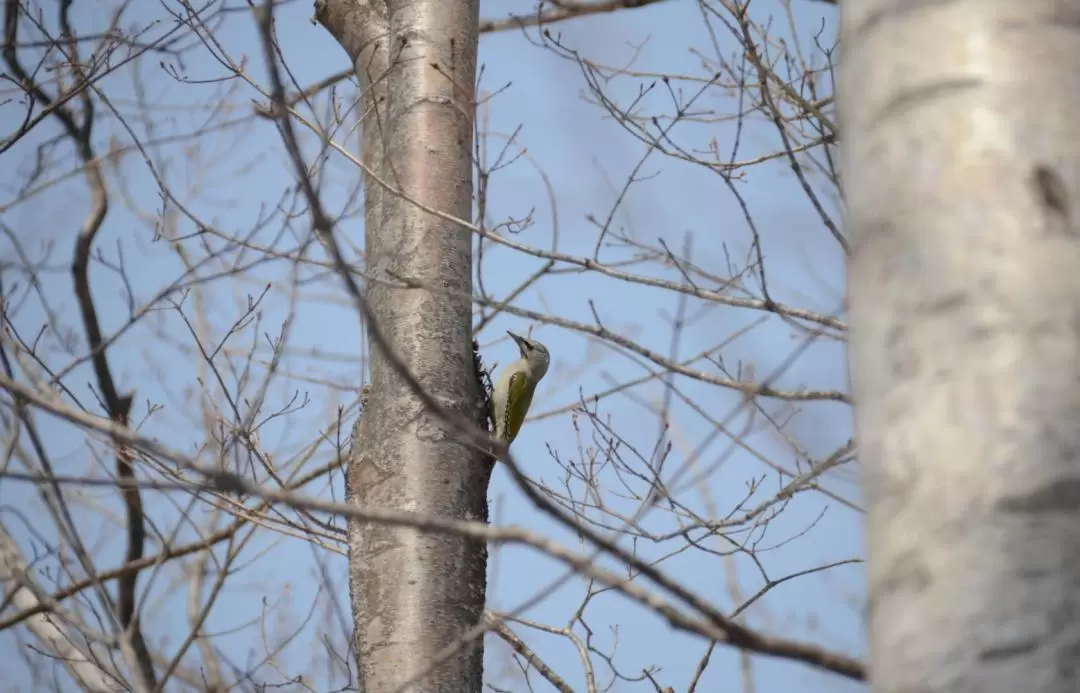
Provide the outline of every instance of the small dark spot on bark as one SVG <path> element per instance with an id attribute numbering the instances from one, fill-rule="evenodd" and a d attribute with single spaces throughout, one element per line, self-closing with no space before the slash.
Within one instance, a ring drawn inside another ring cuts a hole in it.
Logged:
<path id="1" fill-rule="evenodd" d="M 950 4 L 953 0 L 908 0 L 901 3 L 884 3 L 880 9 L 869 14 L 861 25 L 857 26 L 852 33 L 853 38 L 862 38 L 889 20 L 897 20 L 926 9 L 926 8 Z"/>
<path id="2" fill-rule="evenodd" d="M 1010 659 L 1014 657 L 1026 655 L 1034 651 L 1038 646 L 1038 642 L 1033 639 L 1026 640 L 1009 643 L 1004 643 L 999 645 L 988 647 L 979 652 L 979 659 L 983 661 L 992 661 Z"/>
<path id="3" fill-rule="evenodd" d="M 1024 513 L 1043 514 L 1063 512 L 1074 512 L 1080 509 L 1080 478 L 1074 477 L 1051 483 L 1028 493 L 1004 498 L 998 504 L 998 510 L 1009 513 Z"/>
<path id="4" fill-rule="evenodd" d="M 1080 27 L 1080 13 L 1077 8 L 1066 3 L 1058 3 L 1055 7 L 1039 12 L 1025 13 L 1022 18 L 1009 19 L 1000 23 L 1000 28 L 1005 31 L 1017 30 L 1029 32 L 1034 29 L 1049 28 L 1054 28 L 1070 30 L 1075 30 Z"/>
<path id="5" fill-rule="evenodd" d="M 921 366 L 918 355 L 914 350 L 908 349 L 896 349 L 890 355 L 890 374 L 897 382 L 905 382 L 914 379 L 921 370 Z"/>
<path id="6" fill-rule="evenodd" d="M 976 324 L 971 327 L 968 331 L 968 336 L 972 342 L 981 342 L 989 339 L 996 333 L 988 325 Z"/>
<path id="7" fill-rule="evenodd" d="M 1075 680 L 1077 675 L 1078 665 L 1080 661 L 1080 642 L 1075 641 L 1075 635 L 1073 641 L 1060 648 L 1056 654 L 1055 661 L 1057 671 L 1064 680 Z"/>
<path id="8" fill-rule="evenodd" d="M 930 586 L 932 579 L 929 571 L 921 560 L 913 552 L 893 562 L 896 568 L 889 576 L 878 585 L 876 591 L 878 595 L 884 596 L 899 591 L 920 593 Z"/>
<path id="9" fill-rule="evenodd" d="M 900 91 L 877 112 L 871 120 L 871 125 L 876 126 L 887 120 L 903 117 L 909 113 L 931 104 L 942 98 L 948 97 L 960 92 L 978 88 L 985 83 L 981 78 L 957 78 L 928 83 L 918 87 Z"/>
<path id="10" fill-rule="evenodd" d="M 1017 574 L 1024 580 L 1033 582 L 1043 580 L 1054 571 L 1043 566 L 1026 564 L 1020 567 Z"/>
<path id="11" fill-rule="evenodd" d="M 938 297 L 920 306 L 920 312 L 927 315 L 940 315 L 947 314 L 966 307 L 968 305 L 970 297 L 966 291 L 955 291 Z"/>
<path id="12" fill-rule="evenodd" d="M 869 245 L 883 243 L 890 247 L 890 251 L 872 253 L 873 256 L 887 259 L 892 258 L 895 253 L 891 252 L 891 246 L 896 244 L 896 234 L 895 225 L 886 220 L 874 217 L 870 217 L 862 221 L 860 233 L 853 235 L 850 247 L 850 262 L 855 262 Z"/>
<path id="13" fill-rule="evenodd" d="M 915 377 L 920 370 L 921 362 L 918 352 L 911 347 L 907 338 L 907 328 L 902 324 L 895 324 L 890 327 L 885 336 L 886 347 L 889 357 L 890 374 L 898 381 L 906 381 Z"/>
<path id="14" fill-rule="evenodd" d="M 1058 221 L 1064 222 L 1064 230 L 1071 235 L 1075 235 L 1075 230 L 1070 225 L 1070 206 L 1068 192 L 1065 184 L 1060 175 L 1046 164 L 1040 164 L 1035 167 L 1032 176 L 1032 184 L 1040 204 L 1051 214 L 1058 218 Z"/>
<path id="15" fill-rule="evenodd" d="M 888 330 L 885 337 L 885 342 L 887 347 L 892 348 L 906 343 L 907 333 L 906 325 L 900 324 L 893 324 Z"/>

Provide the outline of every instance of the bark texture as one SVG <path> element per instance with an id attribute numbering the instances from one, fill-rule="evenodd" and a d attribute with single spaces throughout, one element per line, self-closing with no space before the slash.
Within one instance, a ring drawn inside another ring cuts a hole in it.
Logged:
<path id="1" fill-rule="evenodd" d="M 315 16 L 349 54 L 364 91 L 363 160 L 371 172 L 393 188 L 430 207 L 469 220 L 472 215 L 472 145 L 478 14 L 478 0 L 319 0 Z M 482 688 L 482 651 L 479 643 L 431 669 L 437 654 L 481 620 L 485 598 L 486 546 L 462 538 L 354 522 L 349 528 L 351 594 L 361 686 L 368 693 L 388 693 L 413 680 L 410 691 L 474 693 Z M 468 232 L 428 214 L 368 176 L 366 182 L 365 238 L 366 268 L 370 275 L 400 284 L 402 278 L 432 289 L 399 289 L 378 281 L 367 283 L 367 299 L 388 343 L 423 388 L 446 407 L 475 421 L 478 393 L 471 338 L 471 239 Z M 347 483 L 351 502 L 368 507 L 396 508 L 424 514 L 476 520 L 486 517 L 486 484 L 491 465 L 414 395 L 408 383 L 383 354 L 373 349 L 369 397 L 350 457 Z"/>
<path id="2" fill-rule="evenodd" d="M 1067 693 L 1080 688 L 1080 205 L 1080 6 L 1061 0 L 958 0 L 948 1 L 844 0 L 842 7 L 843 66 L 839 88 L 848 214 L 854 241 L 849 273 L 853 389 L 869 516 L 871 680 L 875 693 Z"/>

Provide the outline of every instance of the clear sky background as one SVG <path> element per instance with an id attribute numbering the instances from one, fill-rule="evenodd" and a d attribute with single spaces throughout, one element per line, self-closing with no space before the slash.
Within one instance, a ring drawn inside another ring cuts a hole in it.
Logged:
<path id="1" fill-rule="evenodd" d="M 581 67 L 536 44 L 535 30 L 487 35 L 481 39 L 482 90 L 498 93 L 486 108 L 492 150 L 513 131 L 529 154 L 493 177 L 488 220 L 496 222 L 534 212 L 534 223 L 513 240 L 550 250 L 557 219 L 559 252 L 590 256 L 597 236 L 588 216 L 604 218 L 646 149 L 589 100 Z M 102 88 L 140 136 L 190 133 L 217 112 L 237 124 L 200 137 L 197 157 L 180 141 L 159 145 L 151 152 L 161 174 L 192 212 L 237 236 L 267 216 L 295 181 L 273 124 L 250 116 L 258 94 L 240 80 L 202 84 L 230 73 L 205 47 L 187 53 L 182 64 L 169 58 L 149 58 L 102 81 Z M 361 329 L 341 287 L 332 277 L 305 281 L 299 303 L 290 307 L 291 264 L 268 261 L 252 250 L 229 255 L 244 273 L 212 282 L 202 292 L 205 328 L 222 337 L 249 299 L 269 289 L 259 306 L 258 325 L 247 325 L 229 346 L 242 353 L 254 343 L 263 360 L 291 310 L 283 372 L 267 392 L 268 411 L 297 397 L 307 405 L 268 422 L 259 431 L 260 443 L 283 459 L 307 446 L 333 421 L 337 407 L 351 405 L 363 380 Z M 303 628 L 276 660 L 280 679 L 302 674 L 327 691 L 325 637 L 340 644 L 342 630 L 329 602 L 348 608 L 345 557 L 263 529 L 207 622 L 236 666 L 251 666 L 263 657 L 265 640 Z M 591 441 L 592 427 L 560 409 L 648 371 L 642 360 L 569 330 L 503 315 L 479 334 L 486 362 L 508 363 L 516 355 L 503 330 L 533 331 L 553 353 L 553 365 L 532 406 L 539 419 L 525 427 L 513 448 L 529 476 L 559 486 L 562 475 L 551 454 L 573 461 Z M 654 154 L 619 209 L 615 224 L 652 247 L 661 239 L 677 250 L 692 236 L 694 263 L 724 276 L 725 256 L 746 257 L 751 237 L 737 202 L 715 172 Z M 740 185 L 762 237 L 772 296 L 780 302 L 838 315 L 843 296 L 843 258 L 783 160 L 751 168 Z M 605 85 L 624 102 L 663 73 L 709 77 L 699 52 L 713 55 L 712 40 L 695 1 L 675 0 L 648 8 L 586 18 L 553 26 L 562 44 L 597 62 L 637 69 Z M 136 418 L 146 415 L 148 399 L 165 407 L 146 420 L 143 431 L 192 454 L 207 435 L 196 395 L 203 388 L 188 328 L 176 310 L 158 310 L 109 352 L 123 387 L 136 390 Z M 87 208 L 86 188 L 77 176 L 16 204 L 9 204 L 32 168 L 35 149 L 58 130 L 50 122 L 0 158 L 0 219 L 38 259 L 48 258 L 40 279 L 66 325 L 79 326 L 68 271 L 75 233 Z M 518 306 L 590 325 L 598 315 L 606 327 L 668 356 L 679 295 L 586 273 L 548 276 L 515 301 Z M 145 220 L 175 221 L 171 234 L 191 234 L 196 228 L 164 203 L 142 157 L 133 153 L 109 170 L 117 195 L 97 246 L 115 264 L 120 246 L 136 303 L 143 304 L 183 272 L 176 253 L 153 239 Z M 862 655 L 863 570 L 850 565 L 784 583 L 746 613 L 750 625 Z M 660 619 L 610 593 L 592 600 L 585 614 L 599 651 L 618 645 L 613 661 L 626 676 L 656 665 L 658 682 L 685 691 L 707 643 L 669 629 Z M 803 493 L 770 525 L 761 545 L 784 545 L 759 557 L 773 579 L 861 555 L 860 514 L 817 493 Z M 348 66 L 344 51 L 311 18 L 309 1 L 284 5 L 276 13 L 280 47 L 296 81 L 305 86 Z M 489 564 L 489 606 L 498 610 L 514 609 L 563 574 L 560 565 L 529 548 L 498 548 Z M 702 466 L 730 455 L 705 484 L 720 515 L 733 511 L 753 478 L 766 479 L 752 506 L 779 488 L 776 474 L 722 437 L 700 452 Z M 629 443 L 646 452 L 656 445 L 662 386 L 656 380 L 601 402 L 599 410 Z M 721 352 L 725 365 L 752 364 L 760 379 L 773 374 L 802 342 L 783 321 L 770 320 L 729 343 Z M 850 411 L 844 404 L 802 404 L 785 431 L 814 457 L 827 456 L 851 436 Z M 843 347 L 818 341 L 783 371 L 776 387 L 847 390 Z M 148 633 L 173 649 L 186 632 L 184 585 L 146 572 Z M 120 563 L 122 535 L 102 509 L 119 509 L 110 490 L 97 488 L 79 492 L 77 513 L 102 567 Z M 330 209 L 347 212 L 338 229 L 359 247 L 364 233 L 355 166 L 332 155 L 319 182 Z M 540 516 L 519 496 L 504 470 L 496 470 L 490 491 L 493 523 L 524 526 L 574 547 L 577 537 Z M 683 583 L 728 609 L 734 606 L 725 578 L 732 565 L 712 554 L 691 550 L 663 563 Z M 799 665 L 754 657 L 755 691 L 846 691 L 858 686 Z M 35 532 L 54 535 L 29 485 L 0 480 L 3 520 L 33 556 Z M 676 358 L 685 358 L 754 323 L 759 314 L 714 305 L 685 331 Z M 239 11 L 216 30 L 216 40 L 259 84 L 269 84 L 254 21 Z M 488 293 L 503 297 L 544 261 L 495 247 L 479 268 Z M 41 416 L 58 472 L 83 473 L 94 463 L 78 430 Z M 567 639 L 517 628 L 539 655 L 576 687 L 583 681 L 580 659 Z M 790 9 L 805 46 L 832 44 L 837 11 L 825 4 L 793 0 Z M 671 414 L 672 468 L 678 467 L 714 428 L 677 400 Z M 130 313 L 118 275 L 98 265 L 92 270 L 95 294 L 107 332 L 121 328 Z M 562 628 L 581 603 L 583 582 L 575 579 L 523 615 Z M 726 151 L 736 134 L 733 121 L 681 124 L 672 136 L 689 147 L 704 148 L 712 137 Z M 681 379 L 680 391 L 721 421 L 740 403 L 737 394 Z M 174 3 L 137 0 L 122 25 L 148 25 L 151 36 L 172 30 Z M 740 685 L 738 656 L 720 647 L 697 690 L 730 691 Z M 526 690 L 510 669 L 505 645 L 488 639 L 487 676 L 510 690 Z M 757 451 L 789 470 L 798 461 L 790 446 L 766 429 L 747 438 Z M 147 494 L 149 516 L 169 529 L 186 506 L 184 495 Z M 744 157 L 777 149 L 776 131 L 760 118 L 743 132 Z M 252 244 L 290 246 L 307 231 L 300 214 L 282 241 L 280 221 L 250 235 Z M 76 24 L 86 34 L 108 22 L 106 3 L 77 3 Z M 762 588 L 762 578 L 748 558 L 737 555 L 733 563 L 745 597 Z M 28 299 L 16 317 L 20 330 L 33 336 L 46 318 L 41 303 Z M 532 8 L 531 1 L 483 2 L 481 17 L 495 19 Z M 825 486 L 858 503 L 853 468 L 827 478 Z M 754 5 L 760 18 L 775 15 L 774 34 L 787 34 L 785 5 L 761 0 Z M 90 406 L 91 371 L 80 365 L 66 382 Z M 14 690 L 28 690 L 25 666 L 0 666 L 0 680 Z M 75 158 L 61 148 L 44 150 L 54 165 L 46 179 L 71 169 Z M 737 95 L 711 94 L 700 103 L 717 114 L 733 112 Z M 23 644 L 11 633 L 0 633 L 0 661 L 14 663 Z M 67 363 L 63 341 L 82 338 L 74 334 L 44 337 L 54 363 Z M 671 112 L 669 92 L 654 86 L 641 108 Z M 115 120 L 104 125 L 97 141 L 131 141 Z M 22 110 L 0 105 L 0 126 L 6 134 L 17 125 Z M 158 107 L 154 123 L 136 118 L 140 97 Z M 330 488 L 322 481 L 308 491 L 341 499 L 340 476 Z M 651 530 L 671 530 L 672 520 L 655 511 L 646 521 Z M 648 680 L 615 683 L 613 691 L 653 690 Z M 642 544 L 641 555 L 659 557 L 677 546 Z M 558 206 L 554 217 L 538 167 L 549 177 Z M 726 56 L 739 48 L 729 33 L 715 37 Z M 624 250 L 604 249 L 600 260 L 611 263 L 626 257 Z M 592 657 L 601 684 L 611 678 L 602 659 Z M 791 414 L 783 402 L 763 401 L 766 411 Z M 0 237 L 0 259 L 12 258 L 10 240 Z M 684 499 L 704 508 L 705 498 L 692 488 Z M 648 272 L 676 280 L 679 274 L 653 266 Z M 328 460 L 332 449 L 324 444 L 313 459 Z M 534 675 L 535 691 L 551 690 Z M 355 135 L 338 137 L 355 150 Z M 184 305 L 195 316 L 195 294 Z M 132 88 L 137 75 L 146 91 Z"/>

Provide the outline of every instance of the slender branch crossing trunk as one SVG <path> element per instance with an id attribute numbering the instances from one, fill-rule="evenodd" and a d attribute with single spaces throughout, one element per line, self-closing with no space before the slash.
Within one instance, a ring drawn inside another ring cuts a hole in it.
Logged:
<path id="1" fill-rule="evenodd" d="M 907 3 L 890 0 L 842 0 L 842 43 L 845 52 L 839 88 L 848 214 L 854 241 L 849 274 L 853 380 L 858 436 L 869 504 L 870 616 L 873 690 L 878 693 L 1048 693 L 1080 690 L 1080 207 L 1080 6 L 1058 0 L 965 0 Z"/>
<path id="2" fill-rule="evenodd" d="M 365 245 L 366 270 L 371 276 L 400 284 L 403 278 L 432 289 L 400 289 L 379 281 L 367 282 L 367 299 L 387 340 L 421 386 L 446 407 L 474 420 L 478 393 L 471 343 L 471 238 L 467 231 L 430 215 L 387 189 L 373 177 L 427 206 L 469 220 L 472 215 L 472 145 L 479 0 L 319 0 L 315 16 L 349 53 L 363 88 L 363 160 L 371 175 L 366 176 Z M 409 690 L 472 693 L 482 690 L 482 643 L 432 668 L 436 654 L 481 620 L 485 598 L 486 546 L 460 538 L 355 522 L 349 528 L 351 594 L 359 668 L 366 693 L 388 693 L 413 680 Z M 485 517 L 488 467 L 483 458 L 422 403 L 384 355 L 373 348 L 369 397 L 349 462 L 348 483 L 351 502 L 368 507 L 391 507 L 425 514 L 472 519 Z"/>

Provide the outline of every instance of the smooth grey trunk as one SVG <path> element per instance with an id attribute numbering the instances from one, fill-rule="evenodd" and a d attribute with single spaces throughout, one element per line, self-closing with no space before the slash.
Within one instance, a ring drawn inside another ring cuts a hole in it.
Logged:
<path id="1" fill-rule="evenodd" d="M 1080 686 L 1080 204 L 1080 4 L 1064 0 L 956 0 L 950 1 L 842 0 L 842 41 L 845 53 L 838 87 L 849 225 L 854 241 L 849 273 L 852 364 L 857 429 L 869 506 L 870 633 L 873 689 L 876 693 L 1074 693 Z"/>
<path id="2" fill-rule="evenodd" d="M 466 220 L 472 217 L 472 141 L 479 10 L 477 0 L 319 0 L 315 16 L 350 55 L 363 89 L 363 162 L 381 180 L 423 204 Z M 481 621 L 485 598 L 486 546 L 457 537 L 355 522 L 349 525 L 349 576 L 361 686 L 367 693 L 391 693 L 418 676 L 424 677 L 408 690 L 445 693 L 477 693 L 482 687 L 482 642 L 431 670 L 434 655 Z M 433 289 L 400 289 L 381 281 L 366 281 L 368 302 L 387 341 L 427 393 L 452 410 L 475 421 L 478 392 L 471 342 L 471 237 L 467 231 L 422 211 L 367 175 L 365 182 L 365 267 L 371 277 L 399 284 L 402 277 Z M 349 462 L 347 481 L 351 503 L 464 519 L 486 518 L 486 483 L 491 467 L 452 427 L 426 408 L 383 354 L 372 348 L 370 394 Z"/>

